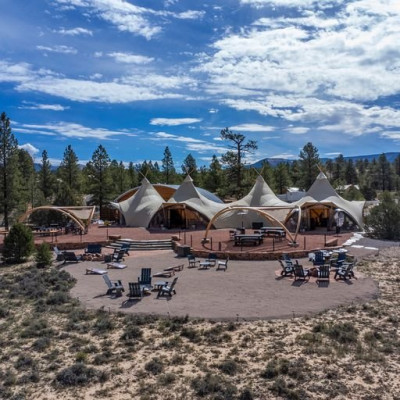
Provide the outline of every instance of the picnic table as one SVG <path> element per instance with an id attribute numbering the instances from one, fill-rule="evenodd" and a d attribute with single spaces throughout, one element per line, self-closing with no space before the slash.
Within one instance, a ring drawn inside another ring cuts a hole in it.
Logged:
<path id="1" fill-rule="evenodd" d="M 234 246 L 246 244 L 260 245 L 263 241 L 263 234 L 236 234 L 234 238 Z"/>

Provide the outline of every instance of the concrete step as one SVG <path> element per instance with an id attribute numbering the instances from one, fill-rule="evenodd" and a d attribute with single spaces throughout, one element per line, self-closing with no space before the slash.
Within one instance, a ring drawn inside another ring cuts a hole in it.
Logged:
<path id="1" fill-rule="evenodd" d="M 129 250 L 134 250 L 138 251 L 143 250 L 143 251 L 150 250 L 167 250 L 172 249 L 172 240 L 168 239 L 154 240 L 142 240 L 122 239 L 118 240 L 105 247 L 116 249 L 120 248 L 122 244 L 129 243 Z"/>

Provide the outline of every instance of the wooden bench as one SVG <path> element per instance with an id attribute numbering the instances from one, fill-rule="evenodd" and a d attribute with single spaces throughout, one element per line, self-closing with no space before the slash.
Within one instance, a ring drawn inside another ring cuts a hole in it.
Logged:
<path id="1" fill-rule="evenodd" d="M 337 238 L 333 238 L 328 240 L 327 240 L 325 244 L 325 246 L 330 247 L 337 246 L 338 244 L 338 240 Z"/>

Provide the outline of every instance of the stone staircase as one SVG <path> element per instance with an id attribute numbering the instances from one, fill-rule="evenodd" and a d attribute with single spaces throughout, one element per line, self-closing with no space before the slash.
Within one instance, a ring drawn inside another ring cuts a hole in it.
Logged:
<path id="1" fill-rule="evenodd" d="M 172 250 L 172 239 L 150 240 L 141 240 L 123 239 L 119 239 L 105 247 L 117 249 L 123 244 L 129 243 L 129 250 L 136 251 L 162 250 Z"/>

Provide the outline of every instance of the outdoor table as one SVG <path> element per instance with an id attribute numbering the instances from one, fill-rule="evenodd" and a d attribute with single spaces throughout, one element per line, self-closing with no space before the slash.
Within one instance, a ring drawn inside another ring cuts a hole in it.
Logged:
<path id="1" fill-rule="evenodd" d="M 212 264 L 208 261 L 202 261 L 204 262 L 200 262 L 198 270 L 199 269 L 209 269 L 207 268 L 211 267 Z"/>
<path id="2" fill-rule="evenodd" d="M 235 235 L 235 239 L 234 237 L 235 242 L 235 246 L 238 245 L 242 245 L 245 243 L 252 243 L 255 245 L 260 245 L 263 241 L 263 235 L 261 234 L 238 234 L 240 235 Z"/>

